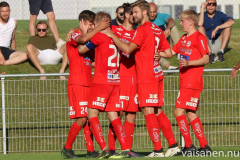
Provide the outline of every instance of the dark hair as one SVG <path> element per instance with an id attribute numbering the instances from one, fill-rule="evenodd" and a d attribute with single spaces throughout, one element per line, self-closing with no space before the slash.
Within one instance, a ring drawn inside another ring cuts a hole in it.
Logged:
<path id="1" fill-rule="evenodd" d="M 3 1 L 1 2 L 0 3 L 0 7 L 9 7 L 10 8 L 9 4 L 7 2 Z"/>
<path id="2" fill-rule="evenodd" d="M 124 9 L 124 19 L 125 17 L 125 13 L 129 13 L 129 15 L 132 10 L 131 5 L 132 4 L 126 3 L 125 2 L 122 6 Z"/>
<path id="3" fill-rule="evenodd" d="M 89 10 L 85 10 L 83 11 L 79 14 L 79 18 L 78 18 L 80 22 L 82 20 L 87 21 L 87 20 L 91 22 L 94 22 L 96 14 L 93 12 Z"/>
<path id="4" fill-rule="evenodd" d="M 123 6 L 119 6 L 118 8 L 117 6 L 116 13 L 118 13 L 118 10 L 121 8 L 123 8 Z"/>
<path id="5" fill-rule="evenodd" d="M 36 29 L 38 25 L 41 24 L 45 24 L 47 27 L 48 30 L 48 25 L 46 21 L 39 21 L 36 25 Z"/>

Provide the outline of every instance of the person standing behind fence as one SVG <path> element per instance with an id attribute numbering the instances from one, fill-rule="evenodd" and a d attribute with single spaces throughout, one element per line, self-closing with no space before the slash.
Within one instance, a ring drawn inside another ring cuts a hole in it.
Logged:
<path id="1" fill-rule="evenodd" d="M 222 12 L 216 10 L 217 5 L 217 1 L 215 0 L 206 0 L 206 2 L 203 2 L 202 5 L 200 15 L 199 14 L 198 30 L 208 38 L 209 47 L 208 47 L 210 54 L 210 64 L 215 62 L 217 60 L 221 62 L 224 62 L 224 52 L 226 51 L 229 41 L 231 34 L 231 28 L 234 23 L 235 23 L 232 17 L 227 16 L 227 15 Z M 215 59 L 215 53 L 217 53 L 217 57 Z M 204 12 L 204 11 L 206 7 L 206 12 Z"/>
<path id="2" fill-rule="evenodd" d="M 195 154 L 196 149 L 192 142 L 190 135 L 188 119 L 190 122 L 190 124 L 200 144 L 200 149 L 198 150 L 204 154 L 209 154 L 211 151 L 210 147 L 209 147 L 203 131 L 203 127 L 201 122 L 197 114 L 198 107 L 201 90 L 203 90 L 203 78 L 202 76 L 204 68 L 204 65 L 208 64 L 209 60 L 208 50 L 207 45 L 207 40 L 204 35 L 197 31 L 198 15 L 195 11 L 191 10 L 186 10 L 179 15 L 181 20 L 180 24 L 184 32 L 186 32 L 178 42 L 172 49 L 173 55 L 180 54 L 180 59 L 179 64 L 180 68 L 180 90 L 176 101 L 174 113 L 180 130 L 185 142 L 185 146 L 183 150 L 182 149 L 182 154 Z M 186 118 L 185 112 L 188 116 Z"/>
<path id="3" fill-rule="evenodd" d="M 16 43 L 15 34 L 17 26 L 17 21 L 14 19 L 10 17 L 10 11 L 11 13 L 10 7 L 8 3 L 4 1 L 3 1 L 1 2 L 0 3 L 0 48 L 1 52 L 0 53 L 0 65 L 8 65 L 17 64 L 27 60 L 27 54 L 23 52 L 16 51 Z"/>
<path id="4" fill-rule="evenodd" d="M 99 26 L 92 30 L 94 27 L 95 13 L 88 10 L 83 10 L 79 15 L 79 28 L 72 33 L 69 40 L 66 44 L 67 48 L 67 53 L 69 61 L 69 67 L 70 73 L 68 81 L 68 89 L 69 109 L 70 119 L 77 119 L 72 125 L 69 131 L 67 141 L 64 147 L 61 152 L 61 155 L 67 158 L 78 158 L 74 153 L 72 149 L 72 145 L 76 138 L 80 130 L 84 127 L 84 135 L 87 147 L 87 153 L 86 157 L 91 158 L 95 158 L 100 154 L 94 151 L 92 133 L 89 129 L 89 126 L 85 123 L 87 123 L 87 117 L 88 99 L 91 83 L 92 85 L 91 62 L 91 55 L 88 53 L 83 55 L 79 55 L 78 48 L 78 44 L 84 44 L 95 34 L 104 28 L 109 27 L 111 21 L 102 21 Z"/>
<path id="5" fill-rule="evenodd" d="M 31 36 L 29 39 L 27 47 L 27 53 L 29 58 L 33 63 L 40 73 L 45 73 L 45 72 L 41 65 L 55 65 L 59 63 L 62 59 L 62 65 L 60 69 L 59 73 L 64 73 L 66 67 L 68 62 L 66 50 L 66 44 L 62 45 L 58 50 L 56 47 L 56 42 L 53 36 L 47 36 L 48 30 L 48 26 L 46 22 L 44 21 L 39 21 L 36 26 L 36 32 L 37 32 L 36 36 Z M 66 79 L 64 76 L 60 76 L 61 81 Z M 46 79 L 45 75 L 44 77 L 40 77 L 41 81 Z"/>
<path id="6" fill-rule="evenodd" d="M 57 48 L 60 48 L 65 42 L 61 39 L 59 37 L 58 31 L 55 19 L 55 15 L 53 11 L 52 1 L 50 0 L 28 0 L 29 2 L 30 13 L 29 28 L 30 36 L 35 36 L 35 34 L 36 26 L 35 28 L 37 18 L 40 10 L 47 16 L 48 20 L 49 27 L 56 41 Z"/>
<path id="7" fill-rule="evenodd" d="M 179 36 L 179 32 L 176 26 L 175 27 L 175 22 L 173 18 L 170 17 L 170 15 L 163 13 L 158 13 L 158 9 L 155 3 L 151 2 L 150 3 L 150 14 L 149 18 L 151 22 L 155 24 L 164 31 L 164 33 L 169 42 L 171 46 L 175 45 L 178 41 L 180 37 Z M 179 67 L 172 66 L 169 61 L 168 62 L 165 58 L 161 58 L 159 62 L 160 62 L 161 65 L 169 69 L 169 70 L 176 69 Z"/>

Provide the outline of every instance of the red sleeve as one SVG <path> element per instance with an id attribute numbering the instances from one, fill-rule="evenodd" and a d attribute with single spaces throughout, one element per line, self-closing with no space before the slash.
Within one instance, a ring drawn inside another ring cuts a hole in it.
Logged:
<path id="1" fill-rule="evenodd" d="M 207 45 L 207 40 L 205 36 L 200 34 L 197 38 L 197 42 L 198 48 L 200 52 L 200 53 L 202 56 L 209 53 Z"/>
<path id="2" fill-rule="evenodd" d="M 162 33 L 162 45 L 158 47 L 160 48 L 157 50 L 164 51 L 170 48 L 169 42 L 167 40 L 163 32 Z"/>
<path id="3" fill-rule="evenodd" d="M 139 26 L 136 30 L 132 39 L 131 42 L 137 44 L 138 46 L 142 46 L 141 45 L 143 38 L 144 30 L 143 32 L 143 27 L 141 26 Z"/>
<path id="4" fill-rule="evenodd" d="M 181 40 L 183 38 L 180 38 L 178 42 L 172 47 L 172 50 L 177 54 L 181 53 L 180 52 Z"/>
<path id="5" fill-rule="evenodd" d="M 75 31 L 75 32 L 71 34 L 71 37 L 69 43 L 70 45 L 77 46 L 78 44 L 76 42 L 77 37 L 83 36 L 82 35 L 79 31 Z"/>
<path id="6" fill-rule="evenodd" d="M 97 46 L 98 45 L 102 43 L 103 43 L 103 38 L 101 37 L 103 37 L 102 33 L 99 32 L 97 33 L 91 38 L 91 42 L 95 45 Z"/>

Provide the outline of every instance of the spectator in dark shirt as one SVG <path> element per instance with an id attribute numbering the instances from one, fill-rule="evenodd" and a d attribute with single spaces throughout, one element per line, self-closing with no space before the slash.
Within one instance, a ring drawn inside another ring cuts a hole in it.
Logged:
<path id="1" fill-rule="evenodd" d="M 210 59 L 209 63 L 214 63 L 218 58 L 218 61 L 223 62 L 224 62 L 224 58 L 223 55 L 227 48 L 228 43 L 231 35 L 231 28 L 234 23 L 233 18 L 228 16 L 222 12 L 216 10 L 217 5 L 217 1 L 215 0 L 206 0 L 206 2 L 203 2 L 202 5 L 201 11 L 199 17 L 199 21 L 198 26 L 199 26 L 198 30 L 206 36 L 207 36 L 209 45 L 208 47 L 210 54 L 209 53 Z M 215 53 L 217 53 L 217 57 L 215 59 Z M 203 11 L 206 9 L 206 12 Z"/>
<path id="2" fill-rule="evenodd" d="M 114 14 L 116 14 L 116 18 L 111 21 L 111 25 L 117 25 L 118 26 L 123 24 L 124 20 L 124 8 L 121 6 L 120 6 L 116 9 L 116 13 Z"/>

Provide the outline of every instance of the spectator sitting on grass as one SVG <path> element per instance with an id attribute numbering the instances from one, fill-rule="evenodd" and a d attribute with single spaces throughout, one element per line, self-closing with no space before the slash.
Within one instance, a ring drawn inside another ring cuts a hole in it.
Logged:
<path id="1" fill-rule="evenodd" d="M 11 12 L 9 4 L 6 2 L 2 1 L 1 3 L 0 1 L 0 51 L 0 65 L 8 65 L 17 64 L 27 60 L 27 54 L 23 52 L 20 52 L 16 51 L 16 47 L 15 32 L 17 25 L 17 21 L 10 17 L 10 12 Z"/>
<path id="2" fill-rule="evenodd" d="M 46 22 L 44 21 L 39 21 L 36 26 L 37 35 L 35 36 L 31 36 L 29 39 L 27 47 L 27 53 L 29 58 L 35 66 L 39 71 L 41 73 L 45 73 L 45 72 L 41 65 L 55 65 L 59 63 L 62 59 L 62 64 L 59 73 L 64 73 L 65 69 L 67 65 L 67 61 L 66 44 L 62 45 L 61 47 L 57 49 L 56 46 L 56 42 L 53 36 L 47 36 L 48 30 L 48 26 Z M 61 81 L 66 79 L 64 76 L 60 76 Z M 45 80 L 46 78 L 47 77 L 43 76 L 39 79 Z"/>
<path id="3" fill-rule="evenodd" d="M 206 2 L 203 2 L 202 5 L 201 11 L 199 16 L 198 29 L 201 33 L 207 36 L 209 45 L 208 47 L 209 53 L 210 51 L 209 58 L 210 56 L 209 64 L 214 63 L 218 58 L 218 61 L 223 62 L 224 62 L 224 58 L 223 55 L 227 48 L 228 43 L 231 35 L 231 28 L 234 23 L 233 18 L 228 16 L 222 12 L 216 10 L 217 5 L 217 1 L 215 0 L 206 0 Z M 217 57 L 215 59 L 215 53 L 217 53 Z M 204 11 L 206 7 L 206 12 L 204 12 Z"/>

